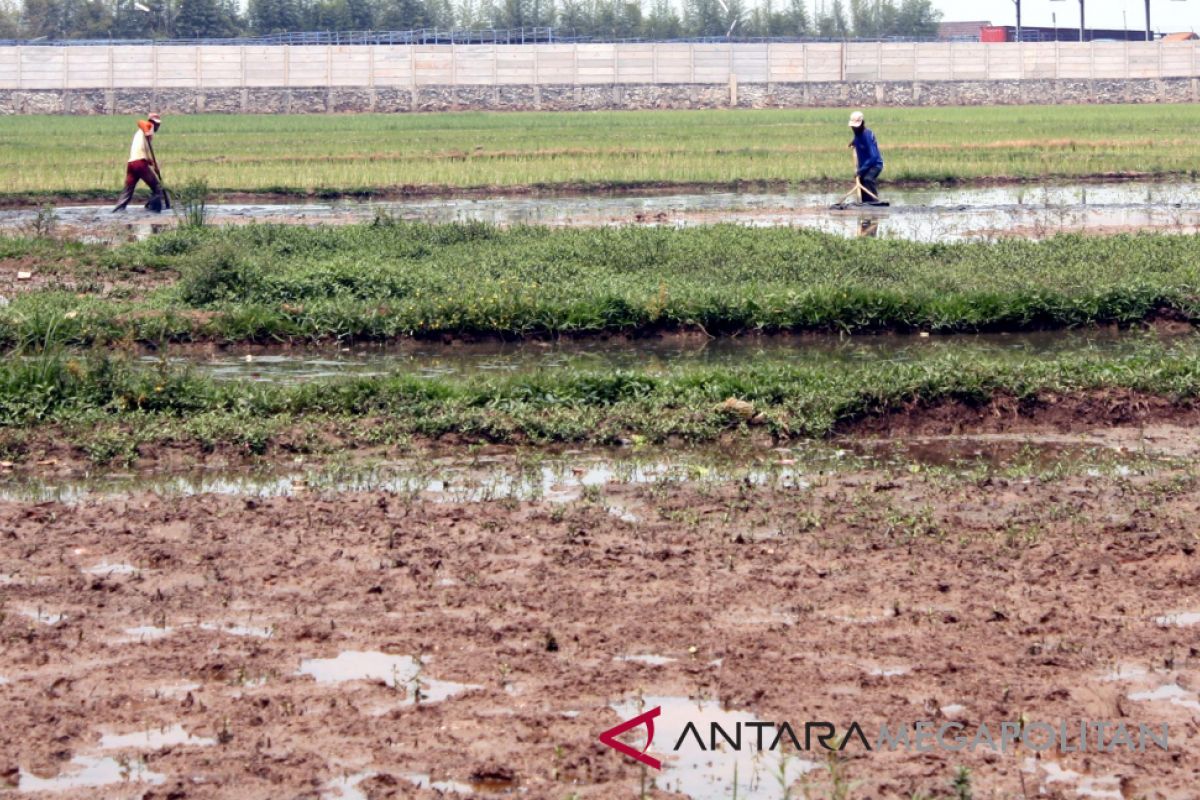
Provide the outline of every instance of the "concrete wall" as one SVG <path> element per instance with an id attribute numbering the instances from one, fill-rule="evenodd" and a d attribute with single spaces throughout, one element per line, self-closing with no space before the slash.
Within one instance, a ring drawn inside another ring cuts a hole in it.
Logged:
<path id="1" fill-rule="evenodd" d="M 1022 103 L 1199 102 L 1200 42 L 1117 43 L 596 44 L 499 46 L 218 46 L 0 47 L 0 113 L 136 114 L 150 108 L 176 112 L 225 112 L 320 113 L 344 111 L 428 111 L 452 109 L 555 109 L 1016 104 Z"/>

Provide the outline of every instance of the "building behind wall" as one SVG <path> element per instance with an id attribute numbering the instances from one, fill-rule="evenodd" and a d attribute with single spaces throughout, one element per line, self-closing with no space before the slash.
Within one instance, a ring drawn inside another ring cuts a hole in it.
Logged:
<path id="1" fill-rule="evenodd" d="M 1021 42 L 1080 42 L 1080 31 L 1078 27 L 1060 26 L 1055 27 L 1021 26 Z M 1083 31 L 1083 41 L 1145 41 L 1145 30 L 1105 29 L 1088 28 Z M 1017 42 L 1017 29 L 1013 26 L 988 26 L 981 29 L 979 41 L 990 42 Z"/>
<path id="2" fill-rule="evenodd" d="M 939 41 L 965 41 L 976 42 L 981 41 L 981 30 L 992 27 L 991 21 L 955 21 L 939 23 L 937 37 Z"/>

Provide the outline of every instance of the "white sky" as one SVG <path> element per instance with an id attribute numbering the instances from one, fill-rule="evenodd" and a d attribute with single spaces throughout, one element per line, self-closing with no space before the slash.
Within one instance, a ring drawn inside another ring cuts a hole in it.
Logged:
<path id="1" fill-rule="evenodd" d="M 1012 0 L 933 0 L 933 5 L 942 11 L 944 21 L 963 21 L 988 20 L 997 25 L 1015 25 L 1015 6 Z M 1087 27 L 1121 29 L 1123 20 L 1122 11 L 1130 29 L 1144 29 L 1145 0 L 1085 0 Z M 1152 25 L 1155 30 L 1164 32 L 1200 30 L 1200 0 L 1150 0 Z M 1052 13 L 1057 15 L 1057 25 L 1064 27 L 1079 27 L 1079 0 L 1022 0 L 1022 25 L 1052 26 Z"/>

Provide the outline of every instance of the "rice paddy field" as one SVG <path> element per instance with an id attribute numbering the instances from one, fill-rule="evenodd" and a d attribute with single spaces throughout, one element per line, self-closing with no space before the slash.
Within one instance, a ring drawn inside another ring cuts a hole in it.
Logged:
<path id="1" fill-rule="evenodd" d="M 169 184 L 200 177 L 218 192 L 336 195 L 413 193 L 473 188 L 692 186 L 756 183 L 844 183 L 851 168 L 845 113 L 839 110 L 732 111 L 290 116 L 202 115 L 168 118 L 155 148 Z M 889 182 L 960 182 L 983 179 L 1040 180 L 1047 178 L 1129 174 L 1160 176 L 1195 175 L 1200 148 L 1191 132 L 1200 122 L 1200 107 L 1190 105 L 880 109 L 867 115 L 885 151 Z M 24 198 L 104 197 L 118 193 L 134 119 L 128 117 L 9 117 L 0 129 L 0 166 L 7 178 L 0 192 L 12 201 Z"/>
<path id="2" fill-rule="evenodd" d="M 168 118 L 158 150 L 178 206 L 165 215 L 76 204 L 115 190 L 131 120 L 92 118 L 0 119 L 7 209 L 0 209 L 0 706 L 0 796 L 50 798 L 484 798 L 761 800 L 1191 798 L 1200 782 L 1200 566 L 1195 518 L 1200 506 L 1200 246 L 1190 106 L 872 110 L 892 181 L 925 186 L 903 194 L 884 182 L 892 208 L 833 211 L 849 165 L 842 111 Z M 955 215 L 972 228 L 925 229 Z"/>

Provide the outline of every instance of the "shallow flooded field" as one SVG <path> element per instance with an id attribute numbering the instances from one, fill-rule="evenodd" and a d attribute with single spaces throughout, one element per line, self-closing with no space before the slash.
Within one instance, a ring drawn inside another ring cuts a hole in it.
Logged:
<path id="1" fill-rule="evenodd" d="M 262 346 L 178 346 L 137 358 L 142 365 L 187 368 L 216 379 L 290 383 L 337 378 L 409 374 L 429 378 L 508 374 L 575 368 L 606 370 L 664 370 L 686 366 L 729 367 L 745 363 L 825 365 L 830 368 L 863 363 L 908 363 L 956 352 L 968 357 L 1005 355 L 1038 358 L 1084 354 L 1120 356 L 1131 353 L 1149 342 L 1189 342 L 1193 335 L 1185 331 L 1171 333 L 1107 328 L 986 334 L 918 335 L 835 335 L 708 337 L 700 335 L 509 342 L 461 342 L 449 345 L 426 342 L 402 341 L 384 345 L 371 344 L 280 347 Z"/>
<path id="2" fill-rule="evenodd" d="M 564 195 L 421 199 L 412 201 L 216 204 L 208 205 L 209 221 L 217 225 L 263 222 L 309 225 L 366 222 L 381 214 L 398 219 L 437 223 L 478 221 L 502 225 L 522 224 L 585 227 L 633 224 L 687 226 L 728 222 L 757 226 L 790 226 L 808 228 L 849 236 L 885 236 L 925 242 L 983 240 L 1005 237 L 1042 238 L 1058 233 L 1110 234 L 1142 230 L 1192 234 L 1200 228 L 1200 187 L 1192 183 L 1130 182 L 1068 185 L 975 187 L 932 189 L 883 189 L 890 208 L 857 207 L 834 211 L 829 208 L 845 196 L 804 191 L 773 193 L 614 194 L 598 196 Z M 64 205 L 55 210 L 59 227 L 65 233 L 93 241 L 122 241 L 143 237 L 176 223 L 170 214 L 155 215 L 135 207 L 120 216 L 101 205 Z M 18 230 L 33 223 L 37 209 L 0 209 L 0 230 Z"/>

